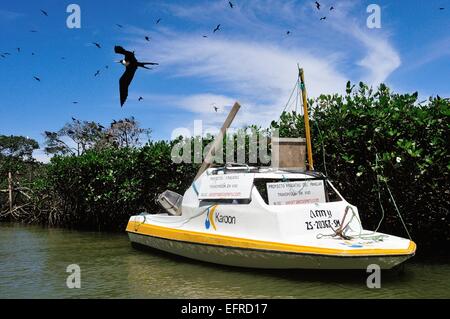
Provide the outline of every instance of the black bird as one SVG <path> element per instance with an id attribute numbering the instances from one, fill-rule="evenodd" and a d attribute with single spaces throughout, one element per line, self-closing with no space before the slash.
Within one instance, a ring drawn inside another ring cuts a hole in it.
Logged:
<path id="1" fill-rule="evenodd" d="M 139 97 L 138 101 L 142 101 L 143 99 L 143 97 Z"/>
<path id="2" fill-rule="evenodd" d="M 288 31 L 287 30 L 286 35 L 290 35 L 291 33 L 292 32 Z"/>
<path id="3" fill-rule="evenodd" d="M 21 51 L 21 48 L 17 48 L 18 53 L 22 52 Z"/>
<path id="4" fill-rule="evenodd" d="M 35 76 L 32 77 L 36 80 L 36 81 L 41 82 L 41 79 Z"/>
<path id="5" fill-rule="evenodd" d="M 99 75 L 100 74 L 100 70 L 97 70 L 95 74 L 94 75 L 95 77 Z"/>
<path id="6" fill-rule="evenodd" d="M 42 10 L 40 10 L 43 15 L 48 16 L 48 13 L 45 11 L 41 9 Z"/>
<path id="7" fill-rule="evenodd" d="M 232 9 L 234 6 L 232 2 L 230 1 L 229 0 L 229 4 Z"/>
<path id="8" fill-rule="evenodd" d="M 335 9 L 332 5 L 330 8 L 330 12 L 331 11 Z"/>
<path id="9" fill-rule="evenodd" d="M 440 7 L 439 10 L 444 10 L 445 8 L 444 7 Z"/>
<path id="10" fill-rule="evenodd" d="M 316 6 L 318 10 L 320 10 L 320 6 L 321 6 L 319 2 L 317 1 L 315 1 Z"/>
<path id="11" fill-rule="evenodd" d="M 122 28 L 123 28 L 123 25 L 117 24 L 116 25 L 117 27 Z"/>
<path id="12" fill-rule="evenodd" d="M 4 52 L 3 55 L 8 56 L 10 56 L 12 54 L 8 52 Z"/>
<path id="13" fill-rule="evenodd" d="M 72 120 L 75 122 L 79 121 L 73 117 L 72 116 Z"/>
<path id="14" fill-rule="evenodd" d="M 216 113 L 218 112 L 219 108 L 217 106 L 213 106 L 214 109 Z"/>
<path id="15" fill-rule="evenodd" d="M 71 103 L 75 104 L 79 104 L 78 103 L 77 101 L 75 101 Z"/>
<path id="16" fill-rule="evenodd" d="M 207 35 L 203 35 L 203 38 L 208 38 L 208 36 Z"/>
<path id="17" fill-rule="evenodd" d="M 145 35 L 145 40 L 150 41 L 150 37 L 146 36 Z"/>
<path id="18" fill-rule="evenodd" d="M 159 24 L 162 19 L 160 17 L 156 22 L 156 24 Z"/>
<path id="19" fill-rule="evenodd" d="M 33 51 L 31 55 L 34 56 L 35 54 Z"/>
<path id="20" fill-rule="evenodd" d="M 326 20 L 326 16 L 321 18 L 319 19 L 321 20 Z"/>
<path id="21" fill-rule="evenodd" d="M 106 64 L 105 69 L 109 69 L 109 66 L 107 65 Z"/>
<path id="22" fill-rule="evenodd" d="M 30 30 L 31 33 L 37 33 L 39 31 L 35 30 Z"/>
<path id="23" fill-rule="evenodd" d="M 101 45 L 98 43 L 94 42 L 91 44 L 94 44 L 97 48 L 101 49 Z"/>
<path id="24" fill-rule="evenodd" d="M 6 58 L 6 56 L 2 54 L 0 54 L 1 59 L 2 58 Z"/>
<path id="25" fill-rule="evenodd" d="M 221 24 L 217 25 L 217 27 L 213 30 L 213 34 L 214 33 L 220 30 L 220 28 Z"/>
<path id="26" fill-rule="evenodd" d="M 142 67 L 140 68 L 151 69 L 146 66 L 149 65 L 158 65 L 158 63 L 148 62 L 139 62 L 136 58 L 134 52 L 127 51 L 123 47 L 119 46 L 114 46 L 115 53 L 124 55 L 124 59 L 118 62 L 122 64 L 126 67 L 126 69 L 119 82 L 120 86 L 120 100 L 121 106 L 123 106 L 128 96 L 128 89 L 138 68 Z"/>

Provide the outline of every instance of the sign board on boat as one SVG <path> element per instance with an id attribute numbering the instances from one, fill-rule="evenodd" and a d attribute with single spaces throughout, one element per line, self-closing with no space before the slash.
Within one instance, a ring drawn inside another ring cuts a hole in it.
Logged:
<path id="1" fill-rule="evenodd" d="M 312 180 L 310 181 L 280 182 L 281 183 L 267 183 L 267 189 L 269 205 L 293 205 L 315 203 L 321 203 L 326 202 L 325 195 L 324 180 Z"/>
<path id="2" fill-rule="evenodd" d="M 250 199 L 252 186 L 253 186 L 254 174 L 249 174 L 245 173 L 243 174 L 226 174 L 206 176 L 202 181 L 199 192 L 198 198 L 202 200 L 205 199 Z"/>

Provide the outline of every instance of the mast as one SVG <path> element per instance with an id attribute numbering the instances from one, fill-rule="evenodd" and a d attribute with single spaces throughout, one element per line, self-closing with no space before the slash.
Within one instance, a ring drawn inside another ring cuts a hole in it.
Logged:
<path id="1" fill-rule="evenodd" d="M 314 170 L 313 162 L 311 138 L 309 120 L 308 108 L 307 95 L 306 88 L 304 80 L 304 70 L 301 68 L 299 68 L 299 77 L 302 95 L 304 112 L 304 116 L 305 132 L 307 147 L 308 158 L 308 162 L 309 170 Z"/>

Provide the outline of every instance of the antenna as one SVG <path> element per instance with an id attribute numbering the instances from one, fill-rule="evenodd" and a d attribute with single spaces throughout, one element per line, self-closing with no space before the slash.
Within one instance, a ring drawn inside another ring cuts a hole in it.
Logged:
<path id="1" fill-rule="evenodd" d="M 300 86 L 302 94 L 303 102 L 304 114 L 305 134 L 307 145 L 308 158 L 308 162 L 309 170 L 314 170 L 313 162 L 311 138 L 309 120 L 308 108 L 307 95 L 306 88 L 304 80 L 304 72 L 303 68 L 300 68 L 298 64 Z"/>

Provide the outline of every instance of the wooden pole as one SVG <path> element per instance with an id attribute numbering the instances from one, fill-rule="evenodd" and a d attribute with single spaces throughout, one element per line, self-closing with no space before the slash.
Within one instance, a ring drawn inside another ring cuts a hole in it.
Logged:
<path id="1" fill-rule="evenodd" d="M 195 178 L 194 177 L 194 181 L 198 179 L 203 173 L 205 171 L 211 166 L 212 162 L 212 157 L 214 156 L 216 149 L 218 145 L 223 142 L 223 138 L 226 132 L 226 131 L 230 126 L 239 110 L 241 106 L 238 102 L 236 102 L 233 107 L 223 125 L 218 135 L 216 136 L 212 146 L 209 151 L 202 164 Z"/>
<path id="2" fill-rule="evenodd" d="M 306 88 L 304 80 L 304 70 L 301 68 L 299 68 L 299 73 L 301 89 L 302 93 L 303 103 L 304 113 L 305 131 L 307 146 L 308 158 L 308 162 L 309 170 L 314 170 L 313 162 L 312 147 L 310 129 L 309 119 L 308 108 L 307 95 Z"/>
<path id="3" fill-rule="evenodd" d="M 13 191 L 12 178 L 12 174 L 10 171 L 8 174 L 8 183 L 9 201 L 9 205 L 10 213 L 12 213 L 13 209 Z"/>

